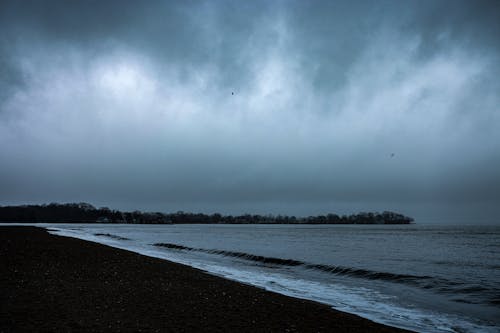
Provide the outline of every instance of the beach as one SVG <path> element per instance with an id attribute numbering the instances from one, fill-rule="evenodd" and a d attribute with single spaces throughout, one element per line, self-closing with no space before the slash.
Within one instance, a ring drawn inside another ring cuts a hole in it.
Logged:
<path id="1" fill-rule="evenodd" d="M 178 332 L 201 331 L 338 332 L 400 332 L 403 330 L 379 324 L 354 315 L 337 311 L 326 305 L 282 295 L 208 274 L 190 267 L 82 240 L 51 235 L 43 229 L 34 227 L 0 227 L 1 272 L 0 332 L 36 331 L 174 331 Z"/>

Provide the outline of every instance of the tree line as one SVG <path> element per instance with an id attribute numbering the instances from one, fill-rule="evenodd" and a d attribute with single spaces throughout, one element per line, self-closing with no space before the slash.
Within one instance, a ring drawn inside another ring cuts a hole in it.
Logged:
<path id="1" fill-rule="evenodd" d="M 381 213 L 363 212 L 357 214 L 345 215 L 330 214 L 304 217 L 300 217 L 281 215 L 269 215 L 247 214 L 234 216 L 230 215 L 194 213 L 182 212 L 170 213 L 134 211 L 130 212 L 123 212 L 105 207 L 97 208 L 87 203 L 70 203 L 66 204 L 50 203 L 52 204 L 11 206 L 0 206 L 0 222 L 30 222 L 35 223 L 39 222 L 56 223 L 114 223 L 137 224 L 408 224 L 412 223 L 413 219 L 402 214 L 386 211 Z"/>

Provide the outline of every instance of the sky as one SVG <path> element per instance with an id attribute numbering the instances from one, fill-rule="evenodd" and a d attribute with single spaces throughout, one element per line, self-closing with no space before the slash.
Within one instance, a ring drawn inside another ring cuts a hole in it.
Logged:
<path id="1" fill-rule="evenodd" d="M 0 9 L 0 205 L 60 202 L 87 202 L 116 209 L 170 212 L 174 211 L 308 215 L 390 210 L 409 215 L 422 223 L 500 223 L 500 3 L 496 1 L 223 1 L 1 1 Z"/>

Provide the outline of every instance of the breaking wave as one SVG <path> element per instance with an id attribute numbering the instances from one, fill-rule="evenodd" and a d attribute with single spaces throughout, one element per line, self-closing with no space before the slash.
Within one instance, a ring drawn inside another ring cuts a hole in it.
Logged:
<path id="1" fill-rule="evenodd" d="M 155 243 L 154 246 L 177 250 L 192 251 L 227 256 L 256 262 L 264 264 L 268 264 L 284 266 L 300 266 L 309 269 L 317 270 L 338 275 L 346 275 L 355 277 L 406 283 L 429 280 L 434 278 L 427 276 L 421 276 L 374 271 L 363 269 L 347 267 L 318 264 L 313 264 L 292 259 L 286 259 L 256 255 L 242 252 L 236 252 L 223 250 L 196 248 L 170 243 Z"/>

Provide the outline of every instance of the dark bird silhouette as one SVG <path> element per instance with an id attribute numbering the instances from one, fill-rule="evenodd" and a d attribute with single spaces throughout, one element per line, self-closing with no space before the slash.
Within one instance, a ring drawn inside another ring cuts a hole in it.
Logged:
<path id="1" fill-rule="evenodd" d="M 395 153 L 391 153 L 390 156 L 392 159 L 395 155 Z"/>
<path id="2" fill-rule="evenodd" d="M 234 95 L 234 92 L 230 93 L 233 95 Z"/>

